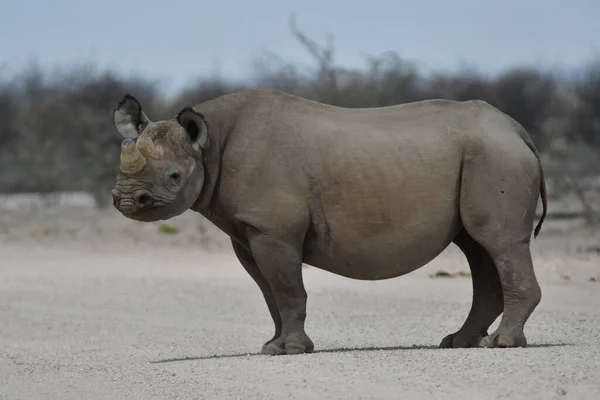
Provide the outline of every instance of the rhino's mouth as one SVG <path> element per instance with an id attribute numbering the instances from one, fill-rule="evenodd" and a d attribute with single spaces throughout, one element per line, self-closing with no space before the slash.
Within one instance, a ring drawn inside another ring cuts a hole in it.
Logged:
<path id="1" fill-rule="evenodd" d="M 150 222 L 162 219 L 161 218 L 161 210 L 164 206 L 153 205 L 148 207 L 140 208 L 125 208 L 119 207 L 119 211 L 126 217 L 133 220 L 145 222 Z"/>
<path id="2" fill-rule="evenodd" d="M 158 213 L 153 209 L 143 209 L 145 210 L 131 211 L 120 211 L 124 216 L 130 219 L 143 222 L 151 222 L 156 221 L 162 219 L 158 217 Z"/>
<path id="3" fill-rule="evenodd" d="M 180 196 L 175 196 L 155 191 L 151 191 L 146 187 L 131 189 L 126 187 L 124 191 L 121 187 L 117 186 L 113 191 L 113 205 L 122 215 L 131 220 L 146 222 L 151 222 L 161 220 L 165 220 L 182 213 L 182 201 Z"/>
<path id="4" fill-rule="evenodd" d="M 172 204 L 157 203 L 143 208 L 130 209 L 124 208 L 118 208 L 121 214 L 130 219 L 142 222 L 152 222 L 169 219 L 179 214 L 176 207 Z"/>

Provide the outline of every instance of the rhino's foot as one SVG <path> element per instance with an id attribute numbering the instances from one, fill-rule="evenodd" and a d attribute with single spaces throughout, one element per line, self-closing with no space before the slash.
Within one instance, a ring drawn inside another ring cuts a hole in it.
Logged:
<path id="1" fill-rule="evenodd" d="M 525 347 L 527 346 L 527 341 L 524 334 L 522 330 L 516 331 L 501 331 L 499 330 L 487 336 L 482 339 L 479 344 L 479 347 L 492 348 L 502 348 Z"/>
<path id="2" fill-rule="evenodd" d="M 441 342 L 439 346 L 441 348 L 469 348 L 476 347 L 480 346 L 482 339 L 487 336 L 487 332 L 480 334 L 466 334 L 459 331 L 452 334 L 447 335 Z"/>
<path id="3" fill-rule="evenodd" d="M 307 353 L 311 353 L 314 349 L 314 345 L 310 338 L 304 333 L 302 334 L 291 334 L 284 338 L 281 337 L 270 341 L 264 344 L 262 348 L 261 354 L 268 355 L 290 355 Z"/>

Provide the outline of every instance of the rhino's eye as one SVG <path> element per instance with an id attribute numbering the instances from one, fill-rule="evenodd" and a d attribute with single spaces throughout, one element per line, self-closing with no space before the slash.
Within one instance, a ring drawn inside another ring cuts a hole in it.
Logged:
<path id="1" fill-rule="evenodd" d="M 181 174 L 177 172 L 176 172 L 169 174 L 169 178 L 170 178 L 172 182 L 176 184 L 180 182 L 181 178 Z"/>

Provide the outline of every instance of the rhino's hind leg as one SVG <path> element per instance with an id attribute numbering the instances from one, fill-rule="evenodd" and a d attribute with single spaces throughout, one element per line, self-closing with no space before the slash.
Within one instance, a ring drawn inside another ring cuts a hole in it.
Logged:
<path id="1" fill-rule="evenodd" d="M 534 272 L 530 249 L 530 245 L 541 180 L 539 162 L 534 154 L 527 148 L 525 144 L 502 148 L 499 141 L 497 148 L 476 147 L 466 154 L 463 166 L 460 201 L 461 219 L 466 232 L 488 252 L 497 269 L 503 292 L 504 307 L 501 321 L 496 331 L 481 340 L 480 347 L 523 347 L 528 344 L 524 334 L 524 325 L 541 299 L 541 291 Z"/>
<path id="2" fill-rule="evenodd" d="M 304 326 L 306 315 L 307 294 L 304 287 L 302 276 L 302 263 L 301 246 L 295 246 L 274 237 L 260 233 L 256 233 L 249 238 L 252 255 L 262 275 L 271 289 L 281 320 L 281 332 L 279 336 L 265 345 L 262 350 L 263 354 L 273 355 L 310 353 L 315 349 L 311 340 L 305 332 Z"/>
<path id="3" fill-rule="evenodd" d="M 255 261 L 250 252 L 249 252 L 237 243 L 232 240 L 232 245 L 235 253 L 238 259 L 244 268 L 260 288 L 275 326 L 275 332 L 273 338 L 266 342 L 263 347 L 263 354 L 268 345 L 280 337 L 282 328 L 282 324 L 281 317 L 274 298 L 273 293 L 268 283 L 260 271 Z"/>
<path id="4" fill-rule="evenodd" d="M 528 318 L 541 300 L 541 291 L 534 273 L 529 243 L 517 243 L 507 249 L 503 247 L 492 250 L 493 258 L 497 267 L 504 291 L 504 312 L 500 323 L 496 331 L 482 339 L 479 347 L 525 347 L 527 342 L 523 329 Z"/>
<path id="5" fill-rule="evenodd" d="M 504 306 L 502 288 L 496 267 L 487 251 L 467 234 L 463 229 L 453 241 L 466 256 L 471 271 L 473 286 L 473 293 L 471 309 L 462 327 L 456 332 L 448 335 L 440 343 L 440 348 L 456 348 L 477 347 L 483 338 L 487 336 L 487 330 L 490 326 L 502 312 Z"/>

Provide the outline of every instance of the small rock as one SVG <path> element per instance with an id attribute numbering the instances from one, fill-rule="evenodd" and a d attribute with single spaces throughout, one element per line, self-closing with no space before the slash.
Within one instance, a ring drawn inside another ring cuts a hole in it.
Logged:
<path id="1" fill-rule="evenodd" d="M 430 278 L 441 277 L 447 278 L 462 277 L 469 277 L 471 276 L 470 272 L 461 271 L 454 273 L 450 273 L 446 271 L 441 270 L 437 272 L 436 271 L 435 275 L 429 275 Z"/>
<path id="2" fill-rule="evenodd" d="M 595 277 L 590 277 L 589 280 L 591 282 L 597 282 L 597 278 Z"/>
<path id="3" fill-rule="evenodd" d="M 600 254 L 600 246 L 589 246 L 587 249 L 588 252 L 594 252 Z"/>

